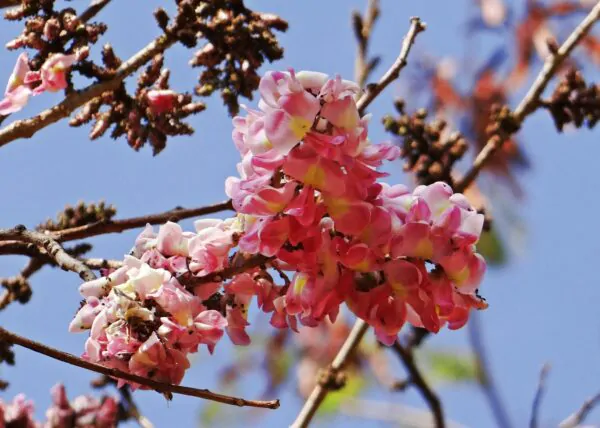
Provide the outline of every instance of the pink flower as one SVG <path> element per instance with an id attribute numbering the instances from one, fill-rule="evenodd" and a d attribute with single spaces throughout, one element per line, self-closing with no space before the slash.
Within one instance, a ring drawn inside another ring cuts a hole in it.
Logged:
<path id="1" fill-rule="evenodd" d="M 0 115 L 7 115 L 21 110 L 27 103 L 32 91 L 25 83 L 26 76 L 30 71 L 28 61 L 28 57 L 26 53 L 21 53 L 18 58 L 12 73 L 9 79 L 6 87 L 4 99 L 0 100 Z"/>
<path id="2" fill-rule="evenodd" d="M 42 83 L 33 90 L 33 94 L 36 95 L 40 94 L 45 91 L 54 92 L 67 88 L 67 74 L 71 66 L 78 60 L 78 56 L 76 54 L 66 55 L 59 53 L 54 53 L 43 64 L 39 72 L 32 72 L 28 77 L 29 81 L 41 80 Z"/>
<path id="3" fill-rule="evenodd" d="M 178 94 L 171 90 L 158 90 L 154 89 L 148 91 L 146 95 L 147 100 L 150 108 L 154 114 L 159 115 L 167 112 L 171 112 L 177 104 L 178 98 Z"/>

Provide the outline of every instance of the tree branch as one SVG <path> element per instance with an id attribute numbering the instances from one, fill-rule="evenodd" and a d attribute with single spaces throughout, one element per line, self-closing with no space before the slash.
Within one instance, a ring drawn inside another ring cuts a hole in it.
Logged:
<path id="1" fill-rule="evenodd" d="M 542 69 L 534 82 L 525 96 L 516 108 L 513 114 L 516 124 L 520 125 L 526 117 L 535 111 L 539 105 L 540 97 L 556 72 L 580 41 L 586 36 L 598 19 L 600 19 L 600 2 L 598 2 L 584 19 L 573 31 L 555 54 L 551 54 L 546 60 Z M 471 168 L 462 179 L 455 187 L 455 192 L 462 192 L 472 183 L 489 160 L 500 148 L 510 135 L 506 132 L 505 135 L 491 138 L 476 157 Z"/>
<path id="2" fill-rule="evenodd" d="M 48 256 L 54 260 L 62 269 L 76 272 L 82 280 L 87 281 L 96 279 L 96 275 L 81 261 L 67 253 L 58 242 L 51 237 L 40 232 L 28 231 L 24 225 L 19 225 L 11 229 L 0 229 L 0 240 L 17 240 L 33 244 L 46 252 Z"/>
<path id="3" fill-rule="evenodd" d="M 475 357 L 478 379 L 478 383 L 482 390 L 486 398 L 497 426 L 500 428 L 511 428 L 512 424 L 509 417 L 493 377 L 483 339 L 481 333 L 481 325 L 479 317 L 477 313 L 472 313 L 467 324 L 468 334 L 471 347 Z"/>
<path id="4" fill-rule="evenodd" d="M 158 37 L 120 66 L 112 79 L 92 84 L 83 89 L 67 95 L 65 99 L 58 104 L 29 119 L 16 121 L 0 130 L 0 147 L 20 138 L 30 138 L 38 131 L 49 125 L 69 116 L 76 109 L 92 99 L 99 96 L 105 92 L 115 90 L 124 79 L 136 71 L 156 55 L 162 53 L 177 41 L 171 36 L 164 34 Z"/>
<path id="5" fill-rule="evenodd" d="M 158 392 L 166 394 L 177 394 L 190 396 L 209 400 L 231 405 L 243 407 L 244 406 L 275 409 L 280 405 L 279 400 L 262 401 L 254 400 L 248 400 L 241 398 L 214 393 L 206 389 L 199 389 L 188 387 L 175 385 L 159 382 L 143 377 L 124 372 L 116 369 L 89 362 L 70 354 L 18 335 L 0 327 L 0 340 L 15 344 L 60 361 L 82 368 L 112 377 L 117 378 L 136 383 L 150 388 Z"/>
<path id="6" fill-rule="evenodd" d="M 103 222 L 99 222 L 53 232 L 47 232 L 57 240 L 62 242 L 86 238 L 103 234 L 112 233 L 120 233 L 126 230 L 143 227 L 150 223 L 152 225 L 163 224 L 168 221 L 172 221 L 177 222 L 184 219 L 194 217 L 210 214 L 233 209 L 231 200 L 227 200 L 216 204 L 189 209 L 177 208 L 165 212 L 119 220 Z"/>
<path id="7" fill-rule="evenodd" d="M 409 30 L 403 41 L 400 53 L 396 60 L 387 72 L 381 78 L 376 84 L 368 85 L 366 91 L 362 97 L 358 100 L 357 105 L 359 112 L 363 114 L 372 101 L 392 82 L 398 78 L 401 71 L 407 64 L 407 58 L 418 34 L 426 29 L 426 24 L 421 21 L 419 17 L 412 17 L 410 21 L 411 25 Z"/>
<path id="8" fill-rule="evenodd" d="M 17 6 L 20 4 L 21 4 L 21 0 L 0 0 L 0 9 Z"/>
<path id="9" fill-rule="evenodd" d="M 331 364 L 328 371 L 328 379 L 324 379 L 315 386 L 296 419 L 290 428 L 304 428 L 308 426 L 322 402 L 328 393 L 330 388 L 326 387 L 329 382 L 339 374 L 344 367 L 349 357 L 353 354 L 367 331 L 369 326 L 365 321 L 358 319 L 355 323 L 349 335 Z"/>
<path id="10" fill-rule="evenodd" d="M 397 340 L 392 346 L 392 348 L 402 361 L 409 375 L 411 382 L 420 392 L 424 399 L 427 403 L 434 417 L 435 425 L 438 428 L 445 428 L 445 422 L 441 402 L 435 393 L 427 383 L 417 366 L 413 357 L 412 351 L 405 349 Z"/>
<path id="11" fill-rule="evenodd" d="M 352 17 L 355 35 L 357 39 L 357 54 L 355 62 L 355 80 L 361 89 L 364 87 L 370 75 L 379 62 L 380 57 L 368 58 L 368 48 L 373 28 L 380 14 L 379 0 L 368 0 L 367 9 L 363 17 L 357 10 L 353 12 Z"/>
<path id="12" fill-rule="evenodd" d="M 577 428 L 585 419 L 589 413 L 596 405 L 600 404 L 600 393 L 597 394 L 585 401 L 581 407 L 581 408 L 564 420 L 559 424 L 559 428 Z"/>
<path id="13" fill-rule="evenodd" d="M 542 366 L 539 377 L 538 387 L 537 387 L 533 402 L 530 423 L 530 428 L 538 428 L 538 418 L 540 411 L 541 403 L 545 389 L 545 385 L 547 376 L 551 367 L 547 363 Z"/>
<path id="14" fill-rule="evenodd" d="M 177 222 L 184 219 L 214 213 L 226 210 L 232 210 L 231 201 L 225 201 L 217 204 L 188 209 L 178 208 L 161 213 L 113 221 L 101 222 L 65 229 L 58 231 L 43 231 L 44 235 L 61 242 L 76 240 L 111 233 L 120 233 L 126 230 L 143 227 L 147 224 L 155 225 L 171 221 Z M 10 241 L 0 242 L 0 255 L 28 255 L 34 257 L 40 255 L 39 251 L 33 246 L 24 242 Z"/>

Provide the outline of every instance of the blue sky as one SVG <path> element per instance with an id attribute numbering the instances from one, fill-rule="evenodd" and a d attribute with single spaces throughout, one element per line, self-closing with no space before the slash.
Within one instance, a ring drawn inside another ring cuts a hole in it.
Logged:
<path id="1" fill-rule="evenodd" d="M 584 130 L 557 135 L 549 118 L 541 112 L 528 119 L 519 137 L 533 160 L 533 169 L 520 177 L 528 196 L 521 202 L 504 196 L 495 203 L 504 232 L 515 222 L 501 218 L 504 211 L 515 212 L 527 227 L 518 251 L 512 251 L 509 266 L 490 270 L 481 288 L 491 306 L 481 316 L 494 374 L 515 426 L 527 424 L 541 364 L 549 361 L 552 365 L 542 409 L 542 421 L 551 427 L 581 405 L 584 399 L 600 390 L 600 316 L 596 300 L 600 295 L 596 262 L 600 251 L 597 225 L 600 146 L 597 132 Z M 148 148 L 136 153 L 122 140 L 101 139 L 90 143 L 86 128 L 72 129 L 64 122 L 53 125 L 30 140 L 21 140 L 0 148 L 0 175 L 1 227 L 9 227 L 21 222 L 32 227 L 61 210 L 65 204 L 103 199 L 117 206 L 119 218 L 156 212 L 178 206 L 196 206 L 224 200 L 223 180 L 234 173 L 239 157 L 231 141 L 231 121 L 218 99 L 210 99 L 208 110 L 194 118 L 195 136 L 171 140 L 163 154 L 153 158 Z M 246 1 L 250 8 L 276 13 L 289 20 L 290 28 L 280 39 L 285 48 L 285 59 L 266 69 L 295 67 L 352 77 L 355 46 L 349 23 L 350 10 L 364 8 L 365 2 L 340 0 L 291 2 L 258 0 Z M 383 15 L 374 34 L 371 51 L 382 54 L 381 74 L 396 56 L 410 16 L 419 15 L 429 26 L 419 38 L 415 49 L 437 56 L 468 54 L 471 58 L 503 41 L 499 38 L 479 36 L 466 44 L 462 27 L 471 0 L 405 2 L 382 0 Z M 66 329 L 79 303 L 78 276 L 46 268 L 33 279 L 34 296 L 28 306 L 13 305 L 0 314 L 0 326 L 75 354 L 81 353 L 86 335 L 70 335 Z M 0 367 L 0 376 L 12 384 L 1 396 L 5 400 L 22 391 L 36 401 L 39 415 L 49 404 L 49 389 L 57 380 L 65 381 L 70 397 L 88 391 L 88 383 L 95 375 L 17 348 L 17 367 Z M 114 43 L 117 53 L 126 58 L 159 33 L 150 12 L 163 2 L 155 0 L 110 3 L 101 16 L 112 25 L 105 38 Z M 169 403 L 154 392 L 135 393 L 141 410 L 158 426 L 196 427 L 202 401 L 179 396 Z M 481 393 L 474 386 L 445 386 L 438 388 L 449 418 L 474 428 L 494 425 Z M 225 339 L 211 359 L 202 351 L 183 381 L 187 385 L 214 388 L 219 368 L 234 356 Z M 93 257 L 121 258 L 131 247 L 137 230 L 93 239 Z M 194 86 L 196 73 L 185 66 L 191 52 L 178 47 L 167 53 L 174 88 L 185 90 Z M 397 82 L 376 100 L 370 109 L 374 116 L 370 139 L 377 142 L 387 138 L 378 119 L 392 111 L 392 99 L 407 89 Z M 290 386 L 281 396 L 282 408 L 264 415 L 264 426 L 281 427 L 291 422 L 302 404 Z M 391 393 L 376 385 L 364 394 L 367 399 L 424 407 L 417 393 Z M 428 342 L 428 347 L 460 348 L 466 346 L 466 332 L 444 331 Z M 47 94 L 34 99 L 16 118 L 27 117 L 57 102 L 60 96 Z M 320 426 L 384 426 L 375 422 L 341 417 L 320 421 Z M 23 257 L 0 257 L 2 276 L 14 275 L 25 263 Z M 242 395 L 253 398 L 261 392 L 259 374 L 253 374 L 242 384 Z M 18 54 L 3 51 L 0 57 L 0 80 L 7 78 Z M 0 42 L 4 43 L 20 31 L 19 25 L 1 23 Z M 395 164 L 390 182 L 406 181 Z M 594 412 L 588 421 L 600 423 L 600 413 Z M 492 180 L 487 180 L 487 188 L 498 188 Z M 240 410 L 231 407 L 229 416 Z"/>

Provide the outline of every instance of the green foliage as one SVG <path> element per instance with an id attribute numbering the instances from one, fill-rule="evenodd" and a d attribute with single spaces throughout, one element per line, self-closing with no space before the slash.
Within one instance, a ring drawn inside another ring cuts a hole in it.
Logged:
<path id="1" fill-rule="evenodd" d="M 364 389 L 367 383 L 365 379 L 361 374 L 353 373 L 348 373 L 346 384 L 341 390 L 329 392 L 319 409 L 319 415 L 328 415 L 337 413 L 341 404 L 352 398 L 356 398 Z"/>
<path id="2" fill-rule="evenodd" d="M 507 261 L 507 256 L 505 246 L 496 229 L 492 228 L 492 230 L 483 232 L 477 245 L 478 252 L 482 254 L 486 261 L 490 265 L 504 265 Z"/>
<path id="3" fill-rule="evenodd" d="M 460 383 L 468 383 L 477 381 L 477 369 L 473 355 L 454 351 L 428 350 L 423 353 L 422 357 L 426 362 L 428 369 L 427 373 L 433 381 L 441 382 Z"/>

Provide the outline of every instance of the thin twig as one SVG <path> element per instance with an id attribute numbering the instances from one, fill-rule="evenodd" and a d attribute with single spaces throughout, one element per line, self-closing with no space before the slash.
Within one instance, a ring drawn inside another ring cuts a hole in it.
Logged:
<path id="1" fill-rule="evenodd" d="M 352 355 L 364 336 L 369 326 L 365 321 L 358 319 L 355 323 L 347 338 L 328 369 L 331 377 L 336 376 L 344 367 L 350 356 Z M 297 417 L 291 428 L 304 428 L 308 426 L 322 402 L 327 395 L 329 391 L 324 382 L 319 382 L 314 388 Z"/>
<path id="2" fill-rule="evenodd" d="M 97 15 L 111 0 L 92 0 L 90 5 L 79 17 L 80 22 L 87 22 Z"/>
<path id="3" fill-rule="evenodd" d="M 52 236 L 57 240 L 62 242 L 85 238 L 110 233 L 120 233 L 126 230 L 143 227 L 149 224 L 154 225 L 159 224 L 163 224 L 168 221 L 172 221 L 177 222 L 183 219 L 205 215 L 233 209 L 231 201 L 230 200 L 211 205 L 188 209 L 178 208 L 161 213 L 113 221 L 99 222 L 49 233 Z"/>
<path id="4" fill-rule="evenodd" d="M 542 367 L 540 372 L 538 385 L 536 391 L 532 405 L 532 409 L 530 421 L 530 428 L 537 428 L 541 404 L 542 399 L 545 392 L 545 385 L 548 374 L 550 369 L 550 365 L 546 362 Z"/>
<path id="5" fill-rule="evenodd" d="M 589 413 L 596 405 L 600 404 L 600 393 L 596 394 L 584 402 L 582 406 L 575 412 L 568 417 L 559 424 L 559 428 L 575 428 L 579 426 L 585 419 Z"/>
<path id="6" fill-rule="evenodd" d="M 515 123 L 521 125 L 525 118 L 536 110 L 539 105 L 540 97 L 546 88 L 553 76 L 580 41 L 586 36 L 598 19 L 600 19 L 600 2 L 598 2 L 584 19 L 573 31 L 555 54 L 550 55 L 546 60 L 542 69 L 527 93 L 514 111 L 513 116 Z M 477 155 L 470 169 L 455 187 L 457 192 L 462 192 L 473 182 L 480 172 L 490 159 L 500 148 L 509 136 L 509 134 L 491 138 Z"/>
<path id="7" fill-rule="evenodd" d="M 280 404 L 278 400 L 261 401 L 257 400 L 248 400 L 241 398 L 214 393 L 206 389 L 199 389 L 188 387 L 169 384 L 124 372 L 116 369 L 89 362 L 70 354 L 18 335 L 0 327 L 0 340 L 15 344 L 60 361 L 82 368 L 112 377 L 121 379 L 148 387 L 158 392 L 166 394 L 177 394 L 190 396 L 209 400 L 240 407 L 245 406 L 274 409 L 278 408 Z"/>
<path id="8" fill-rule="evenodd" d="M 137 406 L 133 398 L 131 391 L 127 385 L 126 385 L 118 389 L 122 399 L 127 405 L 127 411 L 130 417 L 134 418 L 138 423 L 141 428 L 153 428 L 153 425 L 149 419 L 142 415 Z"/>
<path id="9" fill-rule="evenodd" d="M 379 0 L 368 0 L 367 9 L 362 17 L 359 11 L 354 11 L 352 16 L 355 35 L 357 39 L 357 53 L 355 63 L 355 80 L 361 89 L 364 87 L 370 75 L 379 62 L 379 57 L 368 58 L 368 49 L 372 31 L 375 24 L 380 14 Z"/>
<path id="10" fill-rule="evenodd" d="M 33 244 L 42 249 L 63 269 L 75 272 L 85 281 L 96 279 L 96 274 L 81 261 L 67 253 L 57 241 L 51 237 L 39 232 L 27 230 L 25 226 L 20 225 L 10 229 L 0 229 L 0 240 L 17 240 Z"/>
<path id="11" fill-rule="evenodd" d="M 358 100 L 357 105 L 359 112 L 363 114 L 372 101 L 392 82 L 398 78 L 401 70 L 407 65 L 407 58 L 418 34 L 426 29 L 426 24 L 421 21 L 419 17 L 412 17 L 410 21 L 411 25 L 409 30 L 403 41 L 400 53 L 396 60 L 387 72 L 381 78 L 376 84 L 368 85 L 367 89 L 363 96 Z"/>
<path id="12" fill-rule="evenodd" d="M 413 354 L 410 350 L 406 349 L 397 340 L 392 346 L 392 348 L 402 361 L 407 371 L 412 383 L 420 392 L 433 414 L 436 428 L 445 428 L 445 423 L 441 402 L 436 394 L 428 384 L 421 373 L 414 360 Z"/>
<path id="13" fill-rule="evenodd" d="M 495 383 L 481 332 L 480 316 L 476 313 L 472 313 L 468 322 L 467 327 L 470 345 L 475 356 L 476 365 L 478 377 L 478 383 L 482 390 L 486 398 L 497 426 L 500 428 L 510 428 L 512 425 L 499 391 Z"/>
<path id="14" fill-rule="evenodd" d="M 21 0 L 0 0 L 0 9 L 5 8 L 17 6 L 21 3 Z"/>
<path id="15" fill-rule="evenodd" d="M 218 212 L 233 209 L 230 201 L 226 201 L 216 204 L 188 209 L 178 208 L 160 213 L 112 221 L 98 222 L 86 225 L 65 229 L 58 231 L 44 231 L 45 235 L 60 242 L 70 241 L 111 233 L 119 233 L 131 229 L 143 227 L 148 224 L 154 225 L 159 224 L 163 224 L 168 221 L 172 221 L 177 222 L 184 219 Z M 39 254 L 34 247 L 21 242 L 11 241 L 0 242 L 0 255 L 26 255 L 35 256 Z"/>
<path id="16" fill-rule="evenodd" d="M 163 52 L 175 43 L 176 39 L 172 36 L 163 34 L 135 54 L 118 68 L 113 78 L 97 83 L 92 84 L 83 89 L 67 95 L 65 99 L 58 104 L 29 119 L 16 121 L 0 130 L 0 147 L 20 138 L 30 138 L 38 131 L 49 125 L 69 116 L 73 111 L 92 99 L 101 95 L 106 92 L 114 90 L 119 86 L 124 79 L 139 69 L 156 55 Z"/>

